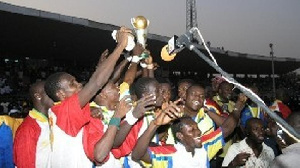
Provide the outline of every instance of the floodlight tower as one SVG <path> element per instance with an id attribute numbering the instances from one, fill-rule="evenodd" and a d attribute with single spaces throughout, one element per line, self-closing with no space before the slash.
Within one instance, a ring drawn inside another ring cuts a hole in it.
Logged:
<path id="1" fill-rule="evenodd" d="M 272 91 L 273 95 L 272 95 L 275 100 L 276 96 L 276 89 L 275 80 L 275 76 L 274 61 L 274 57 L 273 44 L 271 43 L 269 44 L 270 50 L 270 54 L 272 66 L 272 78 L 273 92 Z"/>
<path id="2" fill-rule="evenodd" d="M 193 27 L 198 27 L 197 20 L 197 15 L 196 0 L 186 0 L 186 29 L 187 31 L 191 29 Z"/>

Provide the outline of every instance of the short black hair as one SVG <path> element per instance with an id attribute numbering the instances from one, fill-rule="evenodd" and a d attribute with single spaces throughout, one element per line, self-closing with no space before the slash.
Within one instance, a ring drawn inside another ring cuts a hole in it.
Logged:
<path id="1" fill-rule="evenodd" d="M 191 85 L 195 83 L 195 81 L 191 79 L 181 79 L 177 84 L 178 87 L 181 83 L 187 83 L 191 84 Z"/>
<path id="2" fill-rule="evenodd" d="M 158 83 L 156 79 L 147 77 L 144 77 L 140 78 L 136 81 L 135 86 L 135 93 L 138 99 L 142 98 L 143 93 L 147 92 L 148 90 L 148 88 L 149 84 L 156 83 Z"/>
<path id="3" fill-rule="evenodd" d="M 229 85 L 228 84 L 233 86 L 234 85 L 226 81 L 224 81 L 220 83 L 219 86 L 219 90 L 222 86 L 223 88 L 225 85 Z"/>
<path id="4" fill-rule="evenodd" d="M 194 120 L 190 117 L 188 116 L 184 116 L 182 117 L 177 119 L 173 121 L 172 126 L 171 124 L 171 129 L 174 139 L 176 143 L 181 141 L 176 137 L 176 133 L 181 131 L 184 125 L 185 127 L 186 123 L 185 121 L 188 120 Z"/>
<path id="5" fill-rule="evenodd" d="M 58 72 L 53 74 L 48 77 L 45 83 L 45 86 L 44 86 L 46 94 L 55 102 L 59 101 L 59 99 L 56 95 L 57 91 L 60 89 L 61 89 L 60 81 L 62 76 L 68 73 L 64 72 Z"/>
<path id="6" fill-rule="evenodd" d="M 204 91 L 205 89 L 206 88 L 202 85 L 198 84 L 194 84 L 190 86 L 186 91 L 186 93 L 188 93 L 192 87 L 198 87 L 203 89 Z"/>
<path id="7" fill-rule="evenodd" d="M 44 86 L 45 85 L 45 81 L 40 81 L 38 82 L 37 82 L 31 85 L 29 91 L 29 97 L 31 102 L 33 102 L 35 98 L 34 94 L 38 92 L 39 92 L 40 87 Z M 44 89 L 43 87 L 42 89 Z"/>

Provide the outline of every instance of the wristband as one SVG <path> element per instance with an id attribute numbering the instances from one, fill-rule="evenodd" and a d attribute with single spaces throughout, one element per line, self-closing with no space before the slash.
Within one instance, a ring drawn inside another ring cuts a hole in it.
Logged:
<path id="1" fill-rule="evenodd" d="M 119 131 L 120 125 L 120 123 L 121 119 L 119 118 L 112 117 L 110 120 L 108 125 L 116 126 Z"/>
<path id="2" fill-rule="evenodd" d="M 138 118 L 135 118 L 132 113 L 132 110 L 130 110 L 126 115 L 125 120 L 125 122 L 126 120 L 129 125 L 133 125 L 137 122 Z"/>
<path id="3" fill-rule="evenodd" d="M 131 62 L 136 63 L 138 63 L 140 61 L 140 57 L 136 55 L 134 55 L 133 57 L 132 55 L 132 59 Z"/>
<path id="4" fill-rule="evenodd" d="M 132 58 L 132 56 L 129 56 L 125 58 L 130 62 L 131 62 Z"/>
<path id="5" fill-rule="evenodd" d="M 147 68 L 147 64 L 145 63 L 140 62 L 140 66 L 143 68 Z"/>
<path id="6" fill-rule="evenodd" d="M 147 67 L 147 69 L 153 69 L 154 67 L 154 65 L 152 64 L 148 64 Z"/>

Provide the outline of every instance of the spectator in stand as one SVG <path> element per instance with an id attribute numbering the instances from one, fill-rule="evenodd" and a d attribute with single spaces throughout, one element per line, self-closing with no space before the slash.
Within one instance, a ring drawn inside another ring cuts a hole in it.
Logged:
<path id="1" fill-rule="evenodd" d="M 273 119 L 266 114 L 264 118 L 264 121 L 267 125 L 265 132 L 266 136 L 264 142 L 267 145 L 272 148 L 275 155 L 275 157 L 281 154 L 281 150 L 278 144 L 277 143 L 278 137 L 276 137 L 280 135 L 277 135 L 279 130 L 280 130 L 279 127 L 274 119 Z M 280 112 L 276 112 L 278 116 L 280 116 L 282 119 L 282 114 Z"/>
<path id="2" fill-rule="evenodd" d="M 272 149 L 263 143 L 264 142 L 265 134 L 265 129 L 262 120 L 261 120 L 257 118 L 252 118 L 248 120 L 247 119 L 246 128 L 246 138 L 240 142 L 239 143 L 235 143 L 230 146 L 222 164 L 222 167 L 241 167 L 254 168 L 259 167 L 264 168 L 269 166 L 271 162 L 274 158 L 275 157 Z"/>
<path id="3" fill-rule="evenodd" d="M 13 117 L 20 118 L 22 114 L 21 113 L 21 109 L 22 111 L 20 104 L 19 106 L 18 102 L 11 102 L 8 106 L 9 111 L 8 114 L 9 115 Z"/>
<path id="4" fill-rule="evenodd" d="M 278 89 L 276 92 L 276 98 L 272 105 L 269 108 L 274 111 L 278 111 L 278 112 L 282 113 L 283 118 L 285 119 L 291 114 L 291 110 L 290 109 L 285 103 L 289 101 L 288 100 L 289 98 L 284 89 Z"/>

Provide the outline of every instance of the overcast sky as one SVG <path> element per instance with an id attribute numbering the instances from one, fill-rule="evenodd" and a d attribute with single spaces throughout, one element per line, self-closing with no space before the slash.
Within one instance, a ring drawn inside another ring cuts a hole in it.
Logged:
<path id="1" fill-rule="evenodd" d="M 197 0 L 197 5 L 198 25 L 206 41 L 210 41 L 213 47 L 223 47 L 228 50 L 252 54 L 269 55 L 270 50 L 269 43 L 274 43 L 274 55 L 280 57 L 289 57 L 300 58 L 300 0 L 217 0 Z M 32 8 L 72 16 L 88 19 L 103 23 L 107 23 L 119 26 L 124 25 L 130 27 L 130 18 L 135 16 L 142 15 L 150 20 L 149 32 L 165 36 L 180 35 L 185 32 L 186 0 L 89 0 L 1 0 L 1 1 Z"/>

